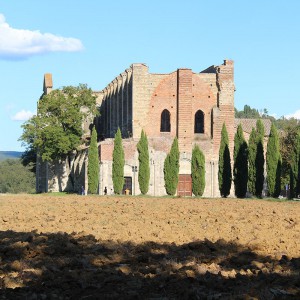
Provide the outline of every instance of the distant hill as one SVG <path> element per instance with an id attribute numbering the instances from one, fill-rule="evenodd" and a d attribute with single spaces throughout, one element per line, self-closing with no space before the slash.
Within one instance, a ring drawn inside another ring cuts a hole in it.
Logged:
<path id="1" fill-rule="evenodd" d="M 16 159 L 20 158 L 23 152 L 13 151 L 0 151 L 0 161 L 7 159 Z"/>

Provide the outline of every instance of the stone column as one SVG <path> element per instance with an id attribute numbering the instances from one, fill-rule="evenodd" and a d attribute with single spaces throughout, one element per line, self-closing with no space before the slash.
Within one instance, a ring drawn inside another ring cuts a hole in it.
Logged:
<path id="1" fill-rule="evenodd" d="M 127 109 L 126 99 L 127 101 L 126 94 L 127 96 L 126 89 L 126 85 L 127 75 L 124 71 L 121 75 L 122 77 L 122 136 L 125 137 L 127 136 L 127 117 L 126 119 L 127 114 L 126 107 Z"/>
<path id="2" fill-rule="evenodd" d="M 120 74 L 117 78 L 117 108 L 118 122 L 117 127 L 119 127 L 122 133 L 122 114 L 123 107 L 122 106 L 122 77 Z"/>
<path id="3" fill-rule="evenodd" d="M 112 96 L 113 94 L 113 86 L 111 82 L 109 85 L 109 96 L 108 100 L 109 106 L 109 137 L 113 137 L 112 130 L 113 132 L 113 100 L 112 102 L 113 98 Z"/>
<path id="4" fill-rule="evenodd" d="M 132 134 L 132 69 L 130 68 L 128 69 L 126 69 L 127 77 L 127 102 L 126 100 L 127 106 L 126 108 L 127 112 L 127 134 L 128 132 L 131 136 Z"/>
<path id="5" fill-rule="evenodd" d="M 113 83 L 113 136 L 114 136 L 117 130 L 118 124 L 118 109 L 117 92 L 117 81 L 115 78 L 112 83 Z"/>

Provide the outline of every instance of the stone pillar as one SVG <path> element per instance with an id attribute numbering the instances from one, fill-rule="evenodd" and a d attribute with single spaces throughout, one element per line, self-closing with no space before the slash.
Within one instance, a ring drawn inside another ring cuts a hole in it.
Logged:
<path id="1" fill-rule="evenodd" d="M 147 116 L 149 111 L 149 102 L 150 98 L 149 89 L 149 76 L 148 67 L 144 64 L 132 64 L 132 76 L 133 80 L 132 89 L 132 106 L 135 109 L 132 111 L 132 115 L 133 137 L 139 139 L 142 130 L 146 125 Z"/>
<path id="2" fill-rule="evenodd" d="M 225 122 L 229 137 L 230 147 L 230 152 L 232 157 L 233 151 L 233 144 L 235 131 L 234 124 L 234 93 L 235 89 L 234 84 L 234 65 L 233 61 L 229 60 L 224 60 L 224 64 L 217 67 L 217 71 L 216 78 L 218 89 L 218 107 L 219 111 L 215 110 L 214 113 L 214 142 L 214 150 L 216 154 L 219 149 L 220 142 L 221 136 L 221 130 L 224 122 Z"/>
<path id="3" fill-rule="evenodd" d="M 113 136 L 114 136 L 117 130 L 118 126 L 118 109 L 117 92 L 117 81 L 115 78 L 113 81 Z"/>
<path id="4" fill-rule="evenodd" d="M 112 96 L 113 94 L 113 86 L 111 82 L 109 85 L 109 96 L 108 100 L 109 106 L 109 137 L 111 137 L 114 135 L 112 134 L 113 128 L 113 100 L 112 102 L 113 98 Z"/>
<path id="5" fill-rule="evenodd" d="M 192 69 L 177 69 L 177 87 L 178 91 L 177 96 L 177 135 L 179 144 L 179 148 L 180 152 L 191 152 L 193 132 L 192 104 Z"/>
<path id="6" fill-rule="evenodd" d="M 126 82 L 127 78 L 127 74 L 124 72 L 121 74 L 122 78 L 122 135 L 123 137 L 127 137 L 127 101 L 126 103 L 127 98 L 126 87 L 127 89 Z"/>
<path id="7" fill-rule="evenodd" d="M 130 68 L 128 69 L 126 69 L 127 77 L 127 132 L 129 136 L 132 136 L 132 69 Z"/>
<path id="8" fill-rule="evenodd" d="M 122 127 L 123 125 L 122 118 L 123 112 L 122 114 L 123 109 L 122 104 L 123 104 L 122 99 L 122 77 L 120 74 L 117 78 L 117 108 L 118 122 L 117 127 L 119 127 L 122 134 Z"/>

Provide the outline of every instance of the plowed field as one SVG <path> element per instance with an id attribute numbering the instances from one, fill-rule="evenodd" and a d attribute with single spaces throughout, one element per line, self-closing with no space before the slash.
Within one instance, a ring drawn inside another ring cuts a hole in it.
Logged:
<path id="1" fill-rule="evenodd" d="M 80 196 L 76 195 L 59 196 L 49 195 L 1 195 L 0 203 L 0 299 L 203 299 L 300 299 L 300 203 L 291 201 L 281 202 L 258 200 L 161 198 Z"/>

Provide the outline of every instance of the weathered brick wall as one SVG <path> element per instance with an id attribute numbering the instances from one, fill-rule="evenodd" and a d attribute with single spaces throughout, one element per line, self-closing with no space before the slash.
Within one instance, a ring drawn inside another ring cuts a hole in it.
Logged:
<path id="1" fill-rule="evenodd" d="M 178 93 L 177 100 L 178 105 L 177 110 L 178 119 L 177 121 L 177 133 L 179 145 L 180 152 L 189 152 L 191 148 L 193 133 L 193 126 L 192 103 L 192 71 L 189 69 L 178 69 L 177 86 Z M 176 126 L 176 124 L 172 125 Z"/>
<path id="2" fill-rule="evenodd" d="M 143 121 L 145 125 L 144 129 L 149 137 L 170 137 L 174 138 L 177 133 L 177 72 L 174 72 L 170 74 L 149 74 L 149 81 L 150 85 L 149 90 L 149 101 L 147 105 L 149 113 L 146 116 Z M 170 132 L 160 132 L 161 118 L 161 114 L 164 109 L 167 109 L 170 113 L 170 121 L 171 125 Z"/>
<path id="3" fill-rule="evenodd" d="M 234 92 L 235 88 L 234 83 L 234 66 L 233 61 L 229 60 L 225 60 L 223 65 L 217 67 L 217 77 L 218 95 L 218 99 L 219 117 L 214 119 L 214 123 L 216 127 L 214 138 L 215 142 L 215 152 L 217 153 L 219 149 L 220 142 L 221 136 L 221 131 L 223 123 L 225 122 L 228 133 L 230 144 L 230 149 L 231 155 L 233 152 L 233 144 L 235 131 L 234 122 Z"/>

